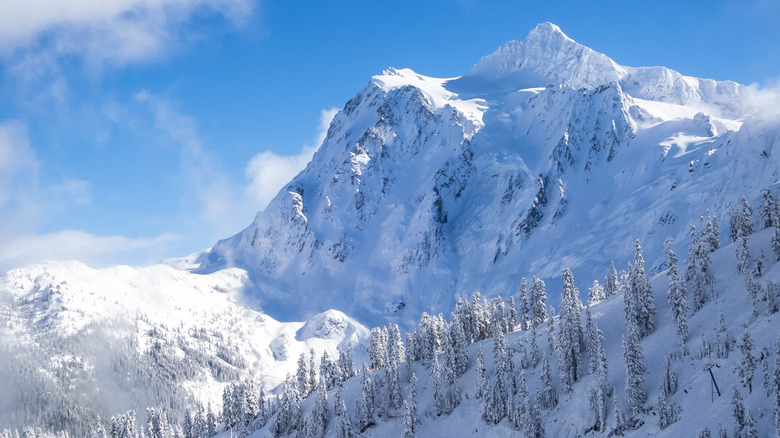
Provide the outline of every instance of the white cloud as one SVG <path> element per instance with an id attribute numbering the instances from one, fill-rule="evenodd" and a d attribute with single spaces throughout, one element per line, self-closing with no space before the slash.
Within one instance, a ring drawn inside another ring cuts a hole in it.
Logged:
<path id="1" fill-rule="evenodd" d="M 299 154 L 289 156 L 276 154 L 270 151 L 264 151 L 254 156 L 247 165 L 245 172 L 250 181 L 249 187 L 247 188 L 249 195 L 259 209 L 265 208 L 282 187 L 300 172 L 308 163 L 319 146 L 325 139 L 329 125 L 339 110 L 332 108 L 322 110 L 318 135 L 316 136 L 314 145 L 305 145 Z"/>
<path id="2" fill-rule="evenodd" d="M 780 77 L 770 81 L 764 85 L 752 84 L 751 88 L 756 108 L 756 118 L 760 120 L 775 121 L 780 120 Z"/>
<path id="3" fill-rule="evenodd" d="M 150 238 L 129 238 L 121 236 L 98 236 L 81 231 L 71 230 L 64 230 L 48 234 L 15 236 L 5 241 L 0 248 L 0 265 L 4 270 L 13 267 L 19 267 L 44 260 L 78 260 L 94 267 L 103 267 L 119 263 L 125 263 L 130 259 L 143 263 L 147 263 L 155 261 L 164 255 L 166 250 L 178 237 L 168 234 Z"/>
<path id="4" fill-rule="evenodd" d="M 0 3 L 0 53 L 8 54 L 20 50 L 31 50 L 41 54 L 74 55 L 83 56 L 89 64 L 98 65 L 105 63 L 122 64 L 158 57 L 172 46 L 187 33 L 182 31 L 195 16 L 208 14 L 221 16 L 234 25 L 240 24 L 252 14 L 254 0 L 21 0 L 5 0 Z"/>

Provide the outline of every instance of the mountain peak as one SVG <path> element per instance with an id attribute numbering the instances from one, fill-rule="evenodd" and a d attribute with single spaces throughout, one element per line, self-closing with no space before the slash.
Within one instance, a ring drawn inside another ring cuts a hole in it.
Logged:
<path id="1" fill-rule="evenodd" d="M 576 42 L 564 34 L 558 26 L 548 21 L 537 25 L 524 40 L 508 42 L 497 49 L 494 53 L 484 57 L 474 66 L 468 76 L 503 76 L 524 74 L 525 79 L 533 78 L 534 83 L 541 81 L 547 83 L 535 83 L 531 86 L 564 85 L 574 88 L 592 88 L 612 82 L 618 82 L 625 73 L 625 69 L 603 54 L 595 51 Z"/>
<path id="2" fill-rule="evenodd" d="M 564 39 L 574 43 L 560 28 L 560 27 L 550 22 L 544 22 L 536 25 L 535 28 L 531 30 L 525 40 L 541 40 Z"/>

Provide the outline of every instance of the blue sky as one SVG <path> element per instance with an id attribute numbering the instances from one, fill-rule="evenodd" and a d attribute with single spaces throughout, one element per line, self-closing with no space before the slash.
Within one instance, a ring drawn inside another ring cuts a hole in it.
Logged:
<path id="1" fill-rule="evenodd" d="M 117 263 L 144 264 L 202 249 L 241 230 L 290 177 L 305 165 L 333 113 L 385 67 L 407 67 L 429 76 L 450 77 L 465 74 L 473 64 L 508 40 L 521 39 L 540 21 L 556 22 L 572 39 L 604 53 L 625 66 L 664 65 L 691 76 L 731 80 L 775 89 L 780 78 L 780 6 L 775 0 L 709 1 L 604 2 L 554 1 L 341 1 L 321 2 L 248 0 L 10 0 L 0 3 L 0 264 L 2 270 L 46 259 L 79 259 L 97 267 Z"/>

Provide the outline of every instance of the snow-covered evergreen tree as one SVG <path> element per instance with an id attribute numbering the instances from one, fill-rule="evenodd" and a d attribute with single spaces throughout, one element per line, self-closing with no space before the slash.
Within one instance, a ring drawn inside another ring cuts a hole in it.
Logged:
<path id="1" fill-rule="evenodd" d="M 730 217 L 729 225 L 730 227 L 730 237 L 735 243 L 739 237 L 747 237 L 753 233 L 753 227 L 751 219 L 752 211 L 748 204 L 746 197 L 743 196 L 739 206 L 734 209 Z"/>
<path id="2" fill-rule="evenodd" d="M 533 324 L 537 327 L 546 321 L 547 315 L 546 299 L 547 299 L 544 281 L 536 277 L 533 277 L 529 295 L 530 304 Z"/>
<path id="3" fill-rule="evenodd" d="M 370 371 L 367 364 L 364 363 L 361 372 L 361 395 L 356 401 L 357 405 L 355 414 L 359 427 L 360 432 L 364 431 L 375 423 L 375 410 L 376 406 L 375 401 L 375 395 L 374 386 L 370 376 Z"/>
<path id="4" fill-rule="evenodd" d="M 764 289 L 764 300 L 767 304 L 767 314 L 771 315 L 780 311 L 780 306 L 778 303 L 778 292 L 780 292 L 780 284 L 769 281 Z"/>
<path id="5" fill-rule="evenodd" d="M 490 318 L 491 324 L 495 326 L 495 329 L 491 329 L 491 332 L 496 333 L 498 330 L 502 333 L 508 333 L 508 323 L 506 317 L 506 308 L 505 303 L 500 295 L 491 301 L 491 316 Z"/>
<path id="6" fill-rule="evenodd" d="M 528 367 L 534 369 L 539 362 L 540 354 L 539 348 L 536 339 L 536 327 L 532 327 L 531 330 L 530 350 L 528 362 Z"/>
<path id="7" fill-rule="evenodd" d="M 336 430 L 336 434 L 337 438 L 355 438 L 357 435 L 352 421 L 347 410 L 345 403 L 342 399 L 336 408 L 338 419 Z"/>
<path id="8" fill-rule="evenodd" d="M 111 417 L 109 432 L 112 438 L 136 438 L 137 434 L 136 423 L 136 415 L 134 410 L 130 410 L 123 414 L 121 414 L 115 417 Z"/>
<path id="9" fill-rule="evenodd" d="M 378 369 L 385 366 L 385 344 L 381 328 L 375 327 L 371 329 L 369 349 L 369 368 L 374 369 Z"/>
<path id="10" fill-rule="evenodd" d="M 453 370 L 458 377 L 467 371 L 469 365 L 468 344 L 460 320 L 460 315 L 454 312 L 449 327 L 449 339 L 453 352 Z"/>
<path id="11" fill-rule="evenodd" d="M 771 241 L 772 247 L 776 257 L 776 260 L 780 260 L 780 228 L 776 229 L 774 234 L 771 239 Z"/>
<path id="12" fill-rule="evenodd" d="M 661 386 L 660 386 L 658 402 L 656 408 L 658 414 L 659 428 L 664 429 L 679 419 L 679 407 L 668 399 L 672 394 L 669 390 L 671 385 L 669 379 L 669 374 L 665 372 L 662 376 Z M 676 386 L 676 381 L 673 385 Z"/>
<path id="13" fill-rule="evenodd" d="M 460 402 L 460 393 L 457 385 L 456 374 L 454 368 L 455 362 L 455 353 L 453 344 L 448 341 L 443 357 L 443 362 L 439 365 L 440 379 L 440 394 L 442 398 L 441 409 L 441 414 L 450 414 Z M 449 334 L 445 337 L 449 338 Z"/>
<path id="14" fill-rule="evenodd" d="M 727 329 L 725 322 L 725 317 L 722 311 L 719 318 L 719 327 L 716 333 L 717 347 L 716 355 L 719 359 L 728 358 L 731 346 L 731 337 Z"/>
<path id="15" fill-rule="evenodd" d="M 753 264 L 751 271 L 752 276 L 757 279 L 764 275 L 766 266 L 768 265 L 768 261 L 764 253 L 763 248 L 760 252 L 759 256 L 754 259 Z"/>
<path id="16" fill-rule="evenodd" d="M 709 245 L 704 241 L 696 237 L 695 227 L 691 225 L 691 234 L 692 238 L 691 245 L 689 249 L 689 256 L 686 274 L 686 281 L 692 282 L 693 294 L 693 307 L 694 311 L 700 310 L 708 300 L 708 295 L 706 292 L 706 286 L 712 284 L 713 277 L 710 266 Z"/>
<path id="17" fill-rule="evenodd" d="M 701 217 L 702 229 L 701 241 L 707 252 L 715 252 L 720 246 L 718 224 L 718 220 L 717 216 L 713 217 L 709 217 L 709 209 L 706 216 Z"/>
<path id="18" fill-rule="evenodd" d="M 532 320 L 533 320 L 529 304 L 529 300 L 526 280 L 524 276 L 521 280 L 521 284 L 519 288 L 519 321 L 521 330 L 527 330 L 532 325 Z M 780 258 L 780 255 L 777 257 Z"/>
<path id="19" fill-rule="evenodd" d="M 752 393 L 752 383 L 756 365 L 756 360 L 753 354 L 754 345 L 749 332 L 745 331 L 740 343 L 741 359 L 737 364 L 737 370 L 743 387 L 748 387 L 750 392 Z"/>
<path id="20" fill-rule="evenodd" d="M 605 277 L 604 286 L 604 293 L 606 297 L 614 295 L 618 293 L 618 276 L 617 271 L 615 268 L 614 261 L 611 261 L 610 268 Z"/>
<path id="21" fill-rule="evenodd" d="M 656 308 L 654 302 L 654 295 L 649 281 L 646 275 L 643 255 L 640 240 L 635 240 L 635 251 L 634 264 L 629 275 L 629 284 L 628 291 L 631 296 L 631 315 L 634 319 L 641 338 L 650 334 L 654 330 L 655 324 L 654 318 L 656 313 Z"/>
<path id="22" fill-rule="evenodd" d="M 446 405 L 443 388 L 441 367 L 438 359 L 438 355 L 435 355 L 431 369 L 431 374 L 433 389 L 433 395 L 436 411 L 436 415 L 443 415 L 446 411 Z"/>
<path id="23" fill-rule="evenodd" d="M 324 437 L 326 429 L 330 420 L 330 414 L 328 404 L 328 398 L 326 386 L 324 381 L 320 378 L 317 388 L 317 397 L 315 401 L 315 405 L 312 412 L 312 427 L 315 437 Z"/>
<path id="24" fill-rule="evenodd" d="M 481 344 L 479 350 L 476 360 L 476 364 L 477 384 L 475 392 L 475 398 L 482 398 L 486 396 L 488 391 L 488 385 L 485 366 L 484 361 L 484 356 Z"/>
<path id="25" fill-rule="evenodd" d="M 548 347 L 553 356 L 557 357 L 557 342 L 556 337 L 555 318 L 554 320 L 555 313 L 555 309 L 551 306 L 549 309 L 548 318 L 547 335 Z"/>
<path id="26" fill-rule="evenodd" d="M 300 383 L 297 378 L 294 378 L 288 375 L 283 384 L 283 389 L 277 412 L 276 422 L 274 425 L 274 432 L 276 436 L 289 436 L 293 430 L 301 430 L 303 424 L 303 420 L 301 408 L 301 397 L 299 391 Z M 305 355 L 304 357 L 304 365 L 305 363 Z"/>
<path id="27" fill-rule="evenodd" d="M 307 362 L 305 353 L 301 353 L 301 354 L 298 360 L 296 375 L 296 379 L 298 387 L 298 392 L 301 398 L 305 398 L 309 394 L 310 390 L 309 385 L 309 374 Z"/>
<path id="28" fill-rule="evenodd" d="M 677 255 L 671 250 L 672 239 L 666 239 L 665 250 L 668 268 L 667 275 L 669 283 L 668 292 L 668 298 L 669 308 L 673 318 L 677 335 L 682 345 L 686 342 L 688 334 L 687 316 L 688 312 L 688 307 L 686 299 L 686 289 L 685 284 L 680 277 L 677 270 Z"/>
<path id="29" fill-rule="evenodd" d="M 695 225 L 691 224 L 689 234 L 691 238 L 691 242 L 688 251 L 688 263 L 686 269 L 685 281 L 692 281 L 696 278 L 697 274 L 697 266 L 696 262 L 697 254 L 701 247 L 699 238 L 697 234 Z"/>
<path id="30" fill-rule="evenodd" d="M 645 363 L 640 340 L 639 330 L 635 323 L 631 318 L 627 318 L 626 323 L 626 335 L 623 339 L 623 356 L 626 369 L 626 387 L 625 396 L 633 415 L 637 415 L 643 412 L 643 405 L 646 400 L 646 394 L 644 388 L 644 375 L 647 370 Z"/>
<path id="31" fill-rule="evenodd" d="M 603 287 L 599 284 L 597 280 L 594 280 L 590 289 L 589 290 L 587 304 L 592 305 L 602 301 L 606 298 L 605 292 Z"/>
<path id="32" fill-rule="evenodd" d="M 393 409 L 398 409 L 402 406 L 403 397 L 401 391 L 400 372 L 403 353 L 403 346 L 401 342 L 400 328 L 395 324 L 390 324 L 388 328 L 388 336 L 386 350 L 386 367 L 385 371 L 389 406 Z"/>
<path id="33" fill-rule="evenodd" d="M 206 418 L 205 416 L 206 422 L 206 426 L 207 436 L 211 437 L 217 434 L 217 420 L 216 416 L 213 411 L 209 402 L 207 405 Z"/>
<path id="34" fill-rule="evenodd" d="M 416 423 L 416 419 L 411 406 L 408 400 L 405 400 L 403 405 L 404 409 L 403 424 L 403 438 L 416 438 L 416 431 L 417 427 Z"/>
<path id="35" fill-rule="evenodd" d="M 506 306 L 507 314 L 507 332 L 513 332 L 517 323 L 518 314 L 515 301 L 513 296 L 511 296 Z"/>
<path id="36" fill-rule="evenodd" d="M 338 368 L 340 372 L 341 376 L 340 380 L 344 381 L 354 376 L 355 374 L 353 359 L 352 349 L 352 345 L 350 343 L 345 350 L 340 348 L 339 352 L 338 363 Z"/>
<path id="37" fill-rule="evenodd" d="M 561 302 L 558 332 L 559 367 L 562 393 L 571 393 L 574 383 L 580 380 L 581 357 L 583 336 L 580 315 L 582 304 L 578 298 L 579 292 L 574 283 L 573 275 L 569 269 L 563 269 L 563 288 L 561 296 Z"/>
<path id="38" fill-rule="evenodd" d="M 597 376 L 595 396 L 596 400 L 595 408 L 597 409 L 599 430 L 605 430 L 607 426 L 608 400 L 612 392 L 609 382 L 608 371 L 608 367 L 604 342 L 604 338 L 602 332 L 596 326 L 597 352 L 597 365 L 596 370 Z"/>
<path id="39" fill-rule="evenodd" d="M 556 391 L 552 385 L 552 378 L 551 369 L 547 354 L 544 354 L 542 358 L 541 387 L 540 398 L 540 407 L 544 409 L 549 409 L 557 405 L 558 401 L 558 396 Z"/>
<path id="40" fill-rule="evenodd" d="M 309 356 L 308 373 L 307 387 L 309 390 L 309 392 L 313 392 L 317 387 L 319 380 L 320 380 L 317 375 L 317 368 L 315 362 L 315 351 L 311 347 Z"/>
<path id="41" fill-rule="evenodd" d="M 770 371 L 770 359 L 769 361 L 770 354 L 769 350 L 765 345 L 761 351 L 759 358 L 762 366 L 762 387 L 767 397 L 771 397 L 772 393 L 772 379 Z"/>
<path id="42" fill-rule="evenodd" d="M 758 436 L 755 426 L 755 421 L 745 405 L 741 394 L 737 386 L 733 385 L 732 407 L 732 411 L 735 422 L 734 434 L 735 438 L 754 438 Z"/>
<path id="43" fill-rule="evenodd" d="M 597 337 L 596 326 L 593 320 L 589 304 L 585 307 L 586 313 L 586 320 L 584 332 L 584 341 L 585 347 L 588 357 L 588 367 L 587 371 L 590 375 L 595 372 L 597 365 Z"/>
<path id="44" fill-rule="evenodd" d="M 764 188 L 762 192 L 761 211 L 761 228 L 764 229 L 778 226 L 777 208 L 778 207 L 774 198 L 769 188 Z"/>
<path id="45" fill-rule="evenodd" d="M 750 257 L 746 238 L 742 236 L 737 238 L 736 252 L 737 268 L 738 272 L 747 275 L 750 262 Z"/>
<path id="46" fill-rule="evenodd" d="M 674 395 L 677 391 L 678 384 L 677 377 L 672 368 L 672 363 L 670 355 L 666 354 L 663 366 L 663 370 L 661 380 L 662 389 L 666 392 L 667 396 Z"/>

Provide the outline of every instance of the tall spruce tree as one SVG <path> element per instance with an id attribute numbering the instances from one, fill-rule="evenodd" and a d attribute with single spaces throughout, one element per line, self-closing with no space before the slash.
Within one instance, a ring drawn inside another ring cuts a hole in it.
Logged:
<path id="1" fill-rule="evenodd" d="M 527 286 L 525 276 L 521 280 L 521 284 L 519 288 L 519 318 L 520 326 L 521 330 L 526 330 L 533 325 L 532 322 L 531 312 L 529 304 L 529 299 L 527 290 Z M 780 258 L 780 255 L 777 256 Z"/>
<path id="2" fill-rule="evenodd" d="M 776 201 L 768 188 L 764 188 L 762 192 L 761 213 L 761 221 L 762 229 L 778 226 L 777 208 L 778 208 Z"/>
<path id="3" fill-rule="evenodd" d="M 529 295 L 530 295 L 530 304 L 533 324 L 537 327 L 546 321 L 547 315 L 546 299 L 547 299 L 544 281 L 536 277 L 533 277 L 532 284 Z"/>
<path id="4" fill-rule="evenodd" d="M 476 360 L 476 364 L 477 384 L 475 392 L 475 398 L 482 398 L 486 396 L 488 389 L 488 384 L 486 375 L 486 371 L 484 361 L 484 356 L 481 344 L 479 350 Z"/>
<path id="5" fill-rule="evenodd" d="M 388 328 L 388 335 L 386 349 L 386 380 L 389 406 L 393 409 L 398 409 L 402 406 L 403 397 L 401 391 L 400 374 L 401 362 L 403 355 L 403 346 L 401 342 L 400 328 L 396 325 L 391 323 Z"/>
<path id="6" fill-rule="evenodd" d="M 453 369 L 456 375 L 459 376 L 466 372 L 469 364 L 468 345 L 460 320 L 460 315 L 455 312 L 449 325 L 449 339 L 451 343 L 453 351 Z"/>
<path id="7" fill-rule="evenodd" d="M 644 375 L 647 370 L 645 363 L 640 340 L 639 330 L 632 318 L 626 318 L 626 329 L 627 333 L 623 340 L 623 356 L 626 369 L 626 389 L 625 396 L 633 415 L 637 415 L 643 412 L 643 406 L 647 397 L 644 388 Z"/>
<path id="8" fill-rule="evenodd" d="M 355 438 L 357 435 L 352 421 L 347 410 L 345 403 L 342 399 L 336 408 L 338 419 L 337 427 L 336 432 L 337 438 Z"/>
<path id="9" fill-rule="evenodd" d="M 617 272 L 615 268 L 614 261 L 611 261 L 610 268 L 605 277 L 604 286 L 604 293 L 606 297 L 617 294 L 618 292 L 618 276 Z"/>
<path id="10" fill-rule="evenodd" d="M 511 332 L 515 330 L 515 326 L 517 325 L 518 314 L 515 301 L 513 296 L 511 295 L 506 307 L 507 309 L 507 332 Z"/>
<path id="11" fill-rule="evenodd" d="M 754 374 L 756 367 L 756 359 L 753 354 L 754 345 L 749 332 L 745 330 L 740 345 L 740 349 L 742 356 L 741 361 L 737 363 L 737 370 L 743 387 L 748 387 L 750 392 L 752 393 L 752 383 Z"/>
<path id="12" fill-rule="evenodd" d="M 665 243 L 665 250 L 668 268 L 667 275 L 669 284 L 668 289 L 668 298 L 669 308 L 672 315 L 678 337 L 681 345 L 686 342 L 688 334 L 687 316 L 688 312 L 688 307 L 686 299 L 686 289 L 684 281 L 680 278 L 677 268 L 677 257 L 671 248 L 672 242 L 671 238 L 668 238 Z"/>
<path id="13" fill-rule="evenodd" d="M 629 288 L 633 297 L 634 308 L 632 312 L 636 318 L 637 328 L 641 337 L 647 336 L 654 330 L 655 324 L 654 318 L 656 313 L 652 288 L 645 272 L 645 267 L 640 240 L 635 240 L 635 250 L 634 265 L 630 275 L 629 284 Z"/>
<path id="14" fill-rule="evenodd" d="M 751 219 L 752 211 L 748 204 L 746 197 L 743 196 L 738 206 L 733 210 L 729 220 L 730 234 L 732 241 L 736 242 L 739 237 L 747 237 L 753 233 L 753 227 Z"/>
<path id="15" fill-rule="evenodd" d="M 542 358 L 541 389 L 539 400 L 540 400 L 540 407 L 544 409 L 549 409 L 557 405 L 558 401 L 558 397 L 557 393 L 552 385 L 552 380 L 551 369 L 547 354 L 544 354 Z"/>
<path id="16" fill-rule="evenodd" d="M 582 305 L 578 297 L 579 292 L 574 283 L 574 278 L 569 268 L 563 270 L 563 284 L 558 331 L 558 338 L 559 364 L 562 393 L 571 393 L 574 383 L 580 380 L 581 357 L 583 342 L 582 326 L 580 316 Z"/>
<path id="17" fill-rule="evenodd" d="M 737 267 L 738 272 L 744 275 L 748 275 L 750 273 L 748 271 L 750 262 L 750 258 L 749 251 L 746 238 L 743 236 L 739 236 L 737 239 L 736 251 Z"/>

